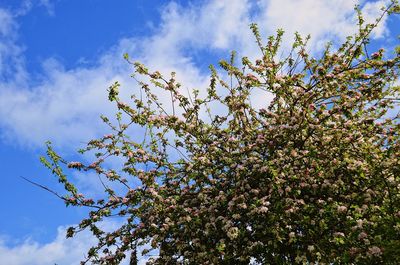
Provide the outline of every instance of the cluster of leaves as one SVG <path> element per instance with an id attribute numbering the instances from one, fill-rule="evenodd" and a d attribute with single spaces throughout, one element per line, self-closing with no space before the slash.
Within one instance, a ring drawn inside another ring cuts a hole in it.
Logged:
<path id="1" fill-rule="evenodd" d="M 69 193 L 64 199 L 68 205 L 92 207 L 92 212 L 76 227 L 72 227 L 67 231 L 70 238 L 83 229 L 90 229 L 98 239 L 98 244 L 89 249 L 87 262 L 102 264 L 117 264 L 131 252 L 131 264 L 135 264 L 137 247 L 144 248 L 143 255 L 155 249 L 159 253 L 151 259 L 148 264 L 351 264 L 400 263 L 400 171 L 399 114 L 393 114 L 398 108 L 400 86 L 394 85 L 399 76 L 400 52 L 389 53 L 381 49 L 370 55 L 368 51 L 369 36 L 384 15 L 399 12 L 399 5 L 394 1 L 382 12 L 382 17 L 372 24 L 365 23 L 359 14 L 359 31 L 334 51 L 330 45 L 317 60 L 306 51 L 308 38 L 302 39 L 298 34 L 287 57 L 277 61 L 283 30 L 263 44 L 256 25 L 251 26 L 261 52 L 261 58 L 253 62 L 244 56 L 239 67 L 235 65 L 233 55 L 230 62 L 221 61 L 220 65 L 235 82 L 225 82 L 211 66 L 211 83 L 204 98 L 195 90 L 190 97 L 183 94 L 174 74 L 166 78 L 158 72 L 152 72 L 140 63 L 133 63 L 136 74 L 148 81 L 138 81 L 142 97 L 132 97 L 132 101 L 126 104 L 119 99 L 117 82 L 109 88 L 109 99 L 118 105 L 117 125 L 102 117 L 114 132 L 99 139 L 90 141 L 85 151 L 96 150 L 97 160 L 90 165 L 65 161 L 48 146 L 48 159 L 42 160 L 59 179 Z M 81 195 L 63 172 L 65 165 L 76 170 L 95 171 L 100 177 L 119 184 L 121 188 L 113 189 L 105 183 L 105 197 L 98 200 Z M 274 96 L 272 102 L 260 110 L 251 106 L 252 91 L 261 90 Z M 97 224 L 111 216 L 122 216 L 125 223 L 113 232 L 104 232 Z M 127 131 L 133 123 L 147 129 L 145 141 L 132 140 Z M 171 94 L 172 111 L 166 110 L 154 92 L 155 88 L 164 90 Z M 107 169 L 103 162 L 113 155 L 125 161 L 121 171 Z M 208 111 L 213 106 L 224 106 L 227 115 L 213 115 Z M 132 180 L 140 181 L 140 185 L 130 186 Z M 181 155 L 177 158 L 173 156 L 171 150 Z M 210 113 L 206 120 L 203 113 Z"/>

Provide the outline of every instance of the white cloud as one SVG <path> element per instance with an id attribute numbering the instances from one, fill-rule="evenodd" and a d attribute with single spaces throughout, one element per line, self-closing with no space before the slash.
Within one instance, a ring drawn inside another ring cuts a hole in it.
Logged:
<path id="1" fill-rule="evenodd" d="M 341 41 L 346 37 L 353 34 L 357 29 L 357 21 L 354 10 L 355 5 L 360 4 L 367 23 L 374 22 L 381 12 L 380 8 L 385 5 L 388 1 L 370 1 L 368 2 L 356 0 L 340 0 L 330 1 L 308 0 L 266 0 L 258 2 L 261 12 L 259 15 L 260 26 L 267 25 L 268 33 L 272 34 L 276 29 L 280 28 L 284 29 L 286 33 L 285 42 L 288 44 L 293 37 L 294 32 L 298 31 L 302 36 L 311 35 L 311 49 L 322 49 L 327 42 L 332 40 Z M 386 25 L 386 19 L 384 19 L 380 25 L 374 32 L 373 37 L 381 37 L 387 32 Z"/>
<path id="2" fill-rule="evenodd" d="M 0 36 L 4 37 L 2 36 L 10 35 L 13 28 L 14 28 L 15 22 L 14 22 L 11 14 L 7 11 L 3 9 L 0 9 Z"/>
<path id="3" fill-rule="evenodd" d="M 362 12 L 367 23 L 375 23 L 376 19 L 378 19 L 382 12 L 382 7 L 387 6 L 385 5 L 389 4 L 390 0 L 379 0 L 381 1 L 367 2 L 365 4 L 362 8 Z M 386 15 L 382 20 L 378 27 L 373 30 L 372 35 L 375 38 L 381 38 L 388 34 L 389 32 L 386 26 L 387 19 Z"/>
<path id="4" fill-rule="evenodd" d="M 29 239 L 15 246 L 7 246 L 8 242 L 0 237 L 0 265 L 39 265 L 48 264 L 71 265 L 79 264 L 86 257 L 87 252 L 90 247 L 95 245 L 97 241 L 90 231 L 85 231 L 77 234 L 75 237 L 67 239 L 66 236 L 66 232 L 67 226 L 62 226 L 57 229 L 57 236 L 53 241 L 45 244 L 41 244 L 35 241 Z M 109 231 L 118 227 L 118 223 L 109 221 L 102 224 L 102 229 Z M 141 257 L 141 250 L 138 250 L 139 265 L 144 265 L 148 257 Z M 128 264 L 128 260 L 126 260 L 120 264 Z"/>
<path id="5" fill-rule="evenodd" d="M 0 90 L 2 86 L 2 81 L 11 78 L 16 78 L 23 79 L 24 71 L 23 58 L 22 60 L 21 55 L 23 48 L 15 43 L 17 36 L 18 25 L 10 11 L 0 8 Z"/>
<path id="6" fill-rule="evenodd" d="M 55 8 L 54 4 L 55 6 L 54 0 L 41 0 L 39 1 L 39 5 L 40 5 L 46 8 L 46 9 L 50 16 L 51 15 L 55 15 Z"/>
<path id="7" fill-rule="evenodd" d="M 112 105 L 107 103 L 107 84 L 111 84 L 115 80 L 125 79 L 106 67 L 91 69 L 76 69 L 69 71 L 58 68 L 54 62 L 47 62 L 47 80 L 36 86 L 17 87 L 13 84 L 7 85 L 0 92 L 0 115 L 4 117 L 3 124 L 6 128 L 2 135 L 11 138 L 18 139 L 21 143 L 26 144 L 42 145 L 47 140 L 52 140 L 63 145 L 87 140 L 96 136 L 95 132 L 101 128 L 99 116 L 102 113 L 110 113 Z"/>
<path id="8" fill-rule="evenodd" d="M 2 258 L 0 262 L 1 264 L 14 265 L 24 265 L 56 264 L 78 264 L 84 258 L 85 250 L 89 249 L 90 246 L 95 243 L 91 235 L 87 232 L 79 234 L 76 238 L 67 240 L 65 237 L 66 228 L 62 227 L 59 227 L 56 239 L 52 242 L 45 244 L 40 244 L 31 240 L 27 240 L 21 244 L 13 247 L 8 247 L 4 241 L 0 241 L 0 255 Z"/>
<path id="9" fill-rule="evenodd" d="M 42 7 L 47 11 L 48 15 L 53 16 L 55 15 L 55 3 L 59 0 L 25 0 L 21 1 L 20 6 L 14 11 L 13 12 L 15 16 L 22 16 L 26 15 L 36 6 Z"/>
<path id="10" fill-rule="evenodd" d="M 163 21 L 164 23 L 161 36 L 168 37 L 169 41 L 165 44 L 169 45 L 174 42 L 178 44 L 182 49 L 184 45 L 192 45 L 197 48 L 213 48 L 230 49 L 237 39 L 241 39 L 245 33 L 249 31 L 248 26 L 250 22 L 250 9 L 251 5 L 250 1 L 234 0 L 223 0 L 219 1 L 208 1 L 206 4 L 197 6 L 193 5 L 186 9 L 183 8 L 174 3 L 169 4 L 163 13 Z"/>
<path id="11" fill-rule="evenodd" d="M 318 39 L 324 38 L 327 35 L 337 35 L 343 37 L 351 33 L 353 26 L 353 11 L 354 5 L 358 2 L 354 0 L 318 1 L 314 0 L 285 0 L 281 1 L 273 0 L 259 2 L 264 11 L 261 15 L 261 18 L 264 19 L 269 29 L 273 29 L 282 28 L 292 34 L 296 31 L 300 31 L 303 35 L 311 34 L 313 38 Z"/>

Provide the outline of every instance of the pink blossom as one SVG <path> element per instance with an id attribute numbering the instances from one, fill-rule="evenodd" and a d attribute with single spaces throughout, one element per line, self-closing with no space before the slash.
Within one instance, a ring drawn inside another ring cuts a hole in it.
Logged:
<path id="1" fill-rule="evenodd" d="M 358 235 L 358 239 L 361 240 L 367 237 L 368 236 L 367 233 L 363 232 L 362 232 Z"/>
<path id="2" fill-rule="evenodd" d="M 338 213 L 345 213 L 347 211 L 347 207 L 345 206 L 338 206 L 337 209 Z"/>
<path id="3" fill-rule="evenodd" d="M 367 254 L 371 256 L 380 256 L 382 254 L 382 250 L 378 247 L 377 246 L 373 246 L 368 249 L 368 253 Z"/>

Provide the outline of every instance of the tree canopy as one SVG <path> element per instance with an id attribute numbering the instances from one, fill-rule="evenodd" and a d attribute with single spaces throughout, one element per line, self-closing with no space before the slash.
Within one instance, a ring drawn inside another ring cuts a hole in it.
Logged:
<path id="1" fill-rule="evenodd" d="M 210 85 L 203 91 L 186 92 L 177 81 L 174 73 L 167 77 L 125 57 L 133 65 L 140 92 L 125 102 L 119 95 L 120 83 L 115 83 L 109 89 L 109 98 L 119 109 L 115 123 L 106 117 L 101 117 L 110 127 L 111 133 L 89 142 L 82 152 L 95 151 L 96 157 L 92 164 L 65 161 L 48 145 L 47 157 L 41 160 L 64 185 L 67 194 L 63 198 L 67 205 L 84 206 L 91 209 L 89 215 L 76 227 L 68 228 L 68 238 L 87 228 L 98 238 L 98 244 L 89 249 L 87 259 L 81 263 L 116 264 L 129 257 L 134 265 L 139 250 L 145 254 L 152 250 L 158 252 L 148 264 L 400 264 L 400 198 L 399 87 L 396 83 L 399 77 L 400 48 L 390 51 L 382 49 L 371 52 L 369 37 L 384 16 L 399 12 L 400 6 L 393 0 L 374 23 L 366 23 L 358 11 L 358 31 L 339 46 L 330 45 L 316 58 L 307 49 L 307 39 L 296 34 L 291 49 L 281 51 L 283 30 L 263 41 L 256 24 L 250 25 L 261 54 L 255 61 L 244 56 L 238 63 L 233 52 L 230 61 L 220 61 L 221 72 L 211 67 Z M 104 194 L 99 198 L 91 198 L 80 193 L 65 172 L 70 170 L 93 171 L 104 181 Z M 103 231 L 98 224 L 112 216 L 120 216 L 124 223 L 113 231 Z M 256 108 L 251 104 L 254 91 L 260 91 L 273 98 L 261 108 Z M 145 130 L 144 140 L 130 137 L 129 128 L 139 126 Z M 121 170 L 110 169 L 106 161 L 115 156 L 124 164 Z M 168 92 L 171 98 L 169 108 L 157 96 L 160 90 Z"/>

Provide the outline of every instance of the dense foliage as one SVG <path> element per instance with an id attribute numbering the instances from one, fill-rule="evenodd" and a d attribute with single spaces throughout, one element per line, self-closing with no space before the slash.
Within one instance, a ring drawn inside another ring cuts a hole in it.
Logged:
<path id="1" fill-rule="evenodd" d="M 154 264 L 317 264 L 400 264 L 400 197 L 399 86 L 394 85 L 399 76 L 400 50 L 386 52 L 382 49 L 369 53 L 369 36 L 384 15 L 399 12 L 399 5 L 393 1 L 382 13 L 382 17 L 372 24 L 365 23 L 359 13 L 359 31 L 336 49 L 329 45 L 317 60 L 306 51 L 307 41 L 296 34 L 292 48 L 284 59 L 278 60 L 283 30 L 268 39 L 264 46 L 256 25 L 250 25 L 260 49 L 260 58 L 254 61 L 244 57 L 238 67 L 233 54 L 230 62 L 220 61 L 220 67 L 227 72 L 224 79 L 212 66 L 210 85 L 206 91 L 192 91 L 191 96 L 185 93 L 173 74 L 167 78 L 157 71 L 153 72 L 140 63 L 132 63 L 142 95 L 124 103 L 117 92 L 120 84 L 116 83 L 109 88 L 109 99 L 115 102 L 120 110 L 115 124 L 103 117 L 113 133 L 91 141 L 82 152 L 95 150 L 97 159 L 92 164 L 65 161 L 48 145 L 48 159 L 42 159 L 63 184 L 70 195 L 63 197 L 68 205 L 92 207 L 92 212 L 79 225 L 68 230 L 70 238 L 83 229 L 90 229 L 99 240 L 99 244 L 90 249 L 85 263 L 117 264 L 131 253 L 131 264 L 135 264 L 136 251 L 156 249 L 157 253 L 150 262 Z M 103 198 L 89 198 L 79 193 L 63 170 L 67 166 L 72 169 L 96 172 L 104 182 L 105 193 Z M 120 216 L 125 222 L 113 232 L 103 232 L 97 224 L 111 216 Z M 251 105 L 252 93 L 257 90 L 273 96 L 273 101 L 258 110 Z M 129 128 L 134 125 L 147 129 L 145 139 L 130 139 Z M 164 90 L 170 94 L 173 107 L 167 108 L 157 97 L 157 90 Z M 107 159 L 116 156 L 124 163 L 122 170 L 107 169 Z"/>

